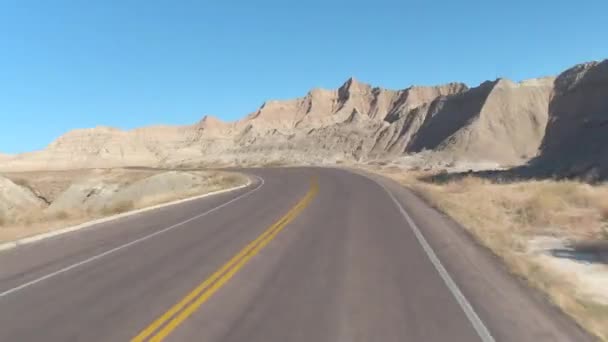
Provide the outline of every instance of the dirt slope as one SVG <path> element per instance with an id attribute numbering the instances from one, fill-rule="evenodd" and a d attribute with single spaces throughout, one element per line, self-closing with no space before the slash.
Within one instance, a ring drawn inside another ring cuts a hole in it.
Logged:
<path id="1" fill-rule="evenodd" d="M 548 104 L 552 93 L 553 78 L 547 78 L 526 81 L 517 84 L 505 79 L 500 79 L 493 82 L 487 82 L 467 92 L 450 97 L 440 99 L 431 106 L 425 122 L 416 134 L 411 144 L 406 148 L 406 152 L 419 152 L 423 150 L 447 151 L 454 159 L 475 160 L 491 160 L 509 164 L 520 164 L 535 155 L 542 139 L 547 121 Z"/>
<path id="2" fill-rule="evenodd" d="M 0 226 L 4 225 L 9 219 L 17 213 L 34 208 L 41 208 L 44 204 L 31 190 L 26 187 L 16 184 L 7 178 L 0 176 Z"/>
<path id="3" fill-rule="evenodd" d="M 54 171 L 8 172 L 0 176 L 0 242 L 13 240 L 18 238 L 80 223 L 102 217 L 197 195 L 246 183 L 247 179 L 243 176 L 226 172 L 212 171 L 182 171 L 142 170 L 113 168 L 115 169 L 101 169 Z"/>

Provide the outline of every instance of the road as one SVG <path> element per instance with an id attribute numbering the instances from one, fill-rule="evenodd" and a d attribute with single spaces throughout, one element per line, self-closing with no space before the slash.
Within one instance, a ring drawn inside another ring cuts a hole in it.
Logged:
<path id="1" fill-rule="evenodd" d="M 336 169 L 314 168 L 246 170 L 256 180 L 248 188 L 143 213 L 0 253 L 0 341 L 249 341 L 584 341 L 591 340 L 579 327 L 507 273 L 494 257 L 477 245 L 458 226 L 391 181 Z"/>

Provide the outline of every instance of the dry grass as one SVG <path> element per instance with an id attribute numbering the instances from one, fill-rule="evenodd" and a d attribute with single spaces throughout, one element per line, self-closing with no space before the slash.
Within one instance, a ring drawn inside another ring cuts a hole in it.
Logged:
<path id="1" fill-rule="evenodd" d="M 205 192 L 201 192 L 199 188 L 193 188 L 190 190 L 185 192 L 177 193 L 170 193 L 144 197 L 137 200 L 134 204 L 134 208 L 137 209 L 148 207 L 170 202 L 177 201 L 184 199 L 194 197 L 202 194 Z M 213 191 L 213 188 L 211 188 L 206 192 Z"/>
<path id="2" fill-rule="evenodd" d="M 213 187 L 220 188 L 225 188 L 237 185 L 239 184 L 243 184 L 247 182 L 247 178 L 239 174 L 229 173 L 221 173 L 211 177 L 209 184 Z"/>
<path id="3" fill-rule="evenodd" d="M 205 193 L 237 186 L 246 183 L 248 179 L 246 177 L 239 174 L 226 172 L 218 172 L 210 175 L 207 178 L 202 189 L 200 184 L 194 184 L 190 190 L 178 193 L 170 193 L 147 197 L 138 199 L 133 206 L 136 208 L 143 208 L 160 204 L 184 199 L 200 195 Z"/>
<path id="4" fill-rule="evenodd" d="M 119 201 L 119 202 L 108 204 L 110 205 L 104 206 L 101 210 L 101 214 L 104 216 L 119 214 L 135 209 L 135 205 L 134 201 L 128 200 Z"/>
<path id="5" fill-rule="evenodd" d="M 152 175 L 158 173 L 158 171 L 150 170 L 124 169 L 116 168 L 118 169 L 91 169 L 75 170 L 53 171 L 35 171 L 13 172 L 2 173 L 2 176 L 9 178 L 13 183 L 27 188 L 37 195 L 42 197 L 49 202 L 52 202 L 71 185 L 76 182 L 86 179 L 99 178 L 125 186 Z"/>
<path id="6" fill-rule="evenodd" d="M 593 186 L 573 181 L 528 181 L 505 184 L 494 183 L 488 180 L 471 176 L 441 184 L 420 181 L 421 173 L 407 173 L 394 169 L 381 172 L 410 188 L 442 211 L 449 215 L 472 233 L 474 237 L 503 259 L 513 273 L 525 279 L 534 287 L 545 293 L 550 300 L 573 318 L 589 331 L 603 340 L 608 340 L 608 307 L 581 297 L 574 289 L 576 285 L 569 279 L 565 279 L 535 260 L 527 251 L 529 240 L 536 236 L 549 235 L 577 241 L 588 241 L 608 238 L 608 185 Z"/>
<path id="7" fill-rule="evenodd" d="M 7 215 L 0 213 L 0 241 L 8 241 L 31 235 L 82 223 L 99 218 L 122 213 L 151 206 L 183 199 L 203 194 L 209 192 L 246 183 L 247 178 L 239 174 L 227 172 L 211 172 L 207 171 L 198 175 L 192 174 L 192 187 L 185 191 L 169 192 L 161 194 L 144 196 L 136 199 L 119 200 L 113 201 L 109 197 L 108 204 L 102 207 L 90 208 L 80 207 L 76 204 L 73 208 L 52 210 L 43 207 L 32 208 Z M 53 198 L 59 194 L 58 190 L 66 190 L 69 186 L 68 178 L 73 177 L 78 180 L 89 177 L 101 177 L 105 180 L 117 184 L 122 188 L 147 177 L 165 171 L 155 171 L 123 170 L 101 170 L 87 171 L 19 173 L 11 174 L 11 181 L 21 183 L 18 185 L 32 187 L 43 186 L 47 190 L 55 192 Z"/>
<path id="8" fill-rule="evenodd" d="M 594 239 L 602 237 L 602 228 L 607 211 L 605 206 L 608 199 L 608 186 L 592 186 L 571 181 L 530 181 L 507 184 L 498 184 L 479 178 L 467 177 L 460 180 L 452 181 L 445 184 L 436 184 L 419 182 L 410 186 L 439 207 L 476 230 L 507 230 L 526 235 L 539 235 L 547 232 L 558 233 L 562 236 L 573 239 Z M 490 228 L 483 223 L 494 222 L 503 228 Z M 473 222 L 478 219 L 482 222 Z"/>
<path id="9" fill-rule="evenodd" d="M 274 161 L 269 161 L 258 165 L 261 167 L 270 167 L 268 168 L 275 167 L 281 167 L 288 166 L 289 164 L 288 162 L 280 160 L 272 160 Z"/>
<path id="10" fill-rule="evenodd" d="M 27 179 L 21 178 L 17 178 L 12 180 L 13 182 L 14 183 L 20 186 L 28 188 L 28 189 L 31 188 L 30 183 Z"/>
<path id="11" fill-rule="evenodd" d="M 600 216 L 603 222 L 608 222 L 608 201 L 606 201 L 598 208 L 599 210 Z"/>
<path id="12" fill-rule="evenodd" d="M 43 224 L 48 225 L 52 225 L 59 221 L 67 221 L 85 217 L 88 216 L 81 211 L 76 209 L 71 210 L 49 211 L 44 210 L 44 208 L 32 208 L 31 210 L 25 211 L 13 216 L 6 220 L 6 226 L 16 226 L 21 227 L 24 229 L 29 229 L 30 227 Z"/>
<path id="13" fill-rule="evenodd" d="M 65 220 L 69 218 L 69 216 L 68 212 L 61 210 L 63 211 L 59 211 L 55 213 L 54 214 L 54 218 L 58 220 Z"/>

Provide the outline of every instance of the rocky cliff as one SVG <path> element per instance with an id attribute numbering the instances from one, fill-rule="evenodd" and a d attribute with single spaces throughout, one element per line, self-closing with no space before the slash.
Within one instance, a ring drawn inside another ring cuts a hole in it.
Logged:
<path id="1" fill-rule="evenodd" d="M 601 179 L 608 179 L 608 59 L 601 62 L 595 62 L 578 65 L 562 73 L 555 81 L 554 94 L 549 107 L 548 122 L 539 155 L 532 163 L 532 170 L 538 175 L 552 175 L 568 177 L 581 176 L 592 180 Z"/>
<path id="2" fill-rule="evenodd" d="M 393 159 L 422 152 L 447 163 L 462 162 L 490 162 L 504 166 L 522 165 L 532 159 L 537 170 L 567 174 L 590 172 L 606 177 L 608 137 L 608 61 L 577 65 L 558 76 L 527 80 L 517 83 L 503 78 L 485 82 L 471 89 L 459 82 L 436 86 L 415 86 L 400 90 L 392 90 L 374 87 L 351 78 L 336 90 L 314 89 L 303 97 L 290 100 L 266 102 L 256 111 L 235 122 L 224 122 L 209 115 L 194 125 L 180 127 L 166 126 L 148 127 L 127 131 L 104 127 L 71 131 L 54 141 L 44 150 L 0 159 L 0 169 L 50 169 L 123 166 L 168 166 L 187 163 L 260 164 L 279 161 L 301 163 L 332 163 L 340 160 L 365 161 L 376 159 Z"/>

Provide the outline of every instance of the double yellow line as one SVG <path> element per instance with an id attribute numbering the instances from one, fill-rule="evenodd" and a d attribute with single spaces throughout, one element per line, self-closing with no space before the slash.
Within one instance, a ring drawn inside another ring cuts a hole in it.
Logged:
<path id="1" fill-rule="evenodd" d="M 261 250 L 302 211 L 306 208 L 318 192 L 319 188 L 317 181 L 313 180 L 311 187 L 305 196 L 280 219 L 244 248 L 224 265 L 198 286 L 179 302 L 158 318 L 131 340 L 132 342 L 153 341 L 161 341 L 165 338 L 190 316 L 216 292 L 225 284 L 254 256 Z"/>

